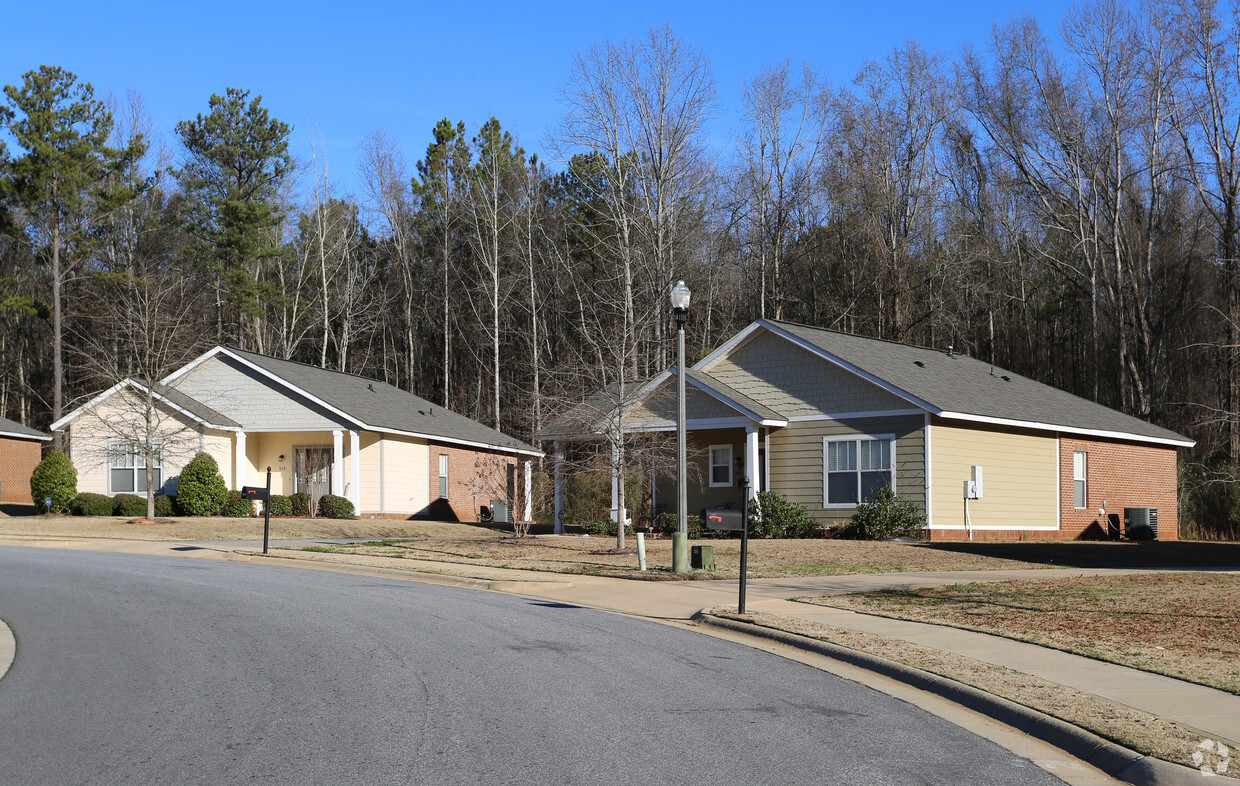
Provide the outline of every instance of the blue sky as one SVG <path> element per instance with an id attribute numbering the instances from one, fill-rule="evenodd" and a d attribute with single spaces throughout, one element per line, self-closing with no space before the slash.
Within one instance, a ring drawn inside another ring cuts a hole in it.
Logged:
<path id="1" fill-rule="evenodd" d="M 471 131 L 493 114 L 531 151 L 544 151 L 544 137 L 562 111 L 557 95 L 570 73 L 574 53 L 601 41 L 639 38 L 649 27 L 669 22 L 679 37 L 702 49 L 710 59 L 723 111 L 710 128 L 712 146 L 723 147 L 736 126 L 741 84 L 764 67 L 787 58 L 812 64 L 836 86 L 848 83 L 866 58 L 879 59 L 908 38 L 953 58 L 965 42 L 984 47 L 993 22 L 1032 12 L 1052 37 L 1069 4 L 1066 0 L 930 3 L 904 0 L 875 2 L 647 2 L 438 3 L 377 1 L 280 3 L 86 3 L 73 0 L 52 5 L 20 0 L 4 14 L 10 36 L 0 51 L 0 83 L 13 84 L 39 64 L 61 65 L 94 85 L 97 94 L 137 89 L 158 126 L 171 140 L 174 123 L 206 111 L 209 95 L 236 86 L 260 95 L 273 115 L 293 126 L 292 147 L 299 159 L 309 157 L 312 136 L 326 146 L 333 182 L 354 188 L 357 145 L 377 129 L 397 141 L 410 165 L 424 153 L 434 123 L 442 117 L 465 121 Z"/>

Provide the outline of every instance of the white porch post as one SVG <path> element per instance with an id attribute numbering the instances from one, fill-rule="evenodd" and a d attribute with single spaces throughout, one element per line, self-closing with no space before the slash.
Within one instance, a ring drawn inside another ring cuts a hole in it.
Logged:
<path id="1" fill-rule="evenodd" d="M 236 435 L 233 468 L 233 490 L 239 490 L 244 486 L 246 478 L 245 466 L 247 462 L 246 453 L 246 434 L 242 431 L 237 431 Z"/>
<path id="2" fill-rule="evenodd" d="M 524 467 L 524 515 L 523 520 L 528 522 L 532 520 L 532 461 L 526 460 Z"/>
<path id="3" fill-rule="evenodd" d="M 342 496 L 343 488 L 343 432 L 340 430 L 333 430 L 333 461 L 331 475 L 331 493 L 336 496 Z"/>
<path id="4" fill-rule="evenodd" d="M 561 441 L 554 441 L 554 534 L 564 534 L 564 522 L 563 518 L 564 506 L 564 449 Z"/>
<path id="5" fill-rule="evenodd" d="M 355 514 L 360 514 L 360 437 L 357 430 L 349 430 L 350 470 L 349 498 L 354 507 Z"/>
<path id="6" fill-rule="evenodd" d="M 758 428 L 756 424 L 748 424 L 746 428 L 745 457 L 745 470 L 750 480 L 749 489 L 749 499 L 754 499 L 759 490 L 760 478 L 758 470 Z"/>
<path id="7" fill-rule="evenodd" d="M 612 476 L 611 495 L 611 517 L 613 521 L 620 522 L 621 518 L 621 513 L 619 509 L 619 493 L 620 489 L 619 460 L 619 447 L 613 444 L 612 449 L 612 453 L 611 472 Z"/>

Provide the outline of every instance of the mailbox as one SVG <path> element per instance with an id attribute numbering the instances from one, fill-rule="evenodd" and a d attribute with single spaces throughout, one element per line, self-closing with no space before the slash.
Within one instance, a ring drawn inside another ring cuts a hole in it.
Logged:
<path id="1" fill-rule="evenodd" d="M 700 514 L 700 520 L 703 527 L 714 530 L 743 532 L 744 526 L 742 511 L 725 508 L 702 508 Z"/>
<path id="2" fill-rule="evenodd" d="M 246 500 L 253 501 L 257 500 L 265 502 L 269 500 L 269 490 L 264 487 L 249 487 L 247 486 L 242 488 L 242 495 Z"/>

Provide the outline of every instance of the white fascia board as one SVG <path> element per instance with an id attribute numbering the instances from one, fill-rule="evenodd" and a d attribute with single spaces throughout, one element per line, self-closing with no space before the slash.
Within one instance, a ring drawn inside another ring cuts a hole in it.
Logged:
<path id="1" fill-rule="evenodd" d="M 1084 436 L 1150 443 L 1178 447 L 1192 447 L 1197 443 L 1193 440 L 1180 440 L 1145 436 L 1126 432 L 1090 429 L 1054 424 L 984 416 L 967 413 L 947 411 L 934 412 L 941 418 L 1024 428 Z"/>
<path id="2" fill-rule="evenodd" d="M 149 390 L 145 385 L 131 378 L 127 378 L 96 396 L 88 402 L 51 425 L 52 430 L 58 430 L 69 424 L 91 409 L 117 393 L 124 387 L 130 387 L 143 391 Z M 152 396 L 165 405 L 204 426 L 221 431 L 242 431 L 237 427 L 220 425 L 212 423 L 178 405 L 156 391 L 152 391 Z"/>
<path id="3" fill-rule="evenodd" d="M 126 378 L 94 397 L 84 404 L 52 423 L 49 427 L 53 431 L 62 429 L 94 407 L 111 396 L 133 380 Z"/>
<path id="4" fill-rule="evenodd" d="M 725 356 L 744 343 L 761 327 L 765 327 L 769 329 L 769 325 L 764 325 L 761 319 L 750 324 L 690 368 L 697 371 L 703 371 L 716 360 Z"/>
<path id="5" fill-rule="evenodd" d="M 938 415 L 941 410 L 933 405 L 846 361 L 799 337 L 763 320 L 759 320 L 757 324 L 813 354 L 859 377 L 891 394 L 907 401 L 917 407 Z"/>
<path id="6" fill-rule="evenodd" d="M 0 437 L 5 437 L 9 438 L 33 440 L 51 441 L 54 437 L 40 434 L 38 435 L 0 431 Z"/>
<path id="7" fill-rule="evenodd" d="M 213 348 L 189 363 L 177 370 L 173 372 L 159 382 L 163 385 L 168 385 L 175 380 L 185 375 L 200 365 L 207 360 L 225 351 L 225 349 L 222 345 L 218 345 Z"/>
<path id="8" fill-rule="evenodd" d="M 501 452 L 538 457 L 546 456 L 544 452 L 535 450 L 528 450 L 504 446 L 495 445 L 450 437 L 382 428 L 368 428 L 363 430 L 379 433 L 406 436 L 432 441 L 477 448 L 481 448 Z"/>

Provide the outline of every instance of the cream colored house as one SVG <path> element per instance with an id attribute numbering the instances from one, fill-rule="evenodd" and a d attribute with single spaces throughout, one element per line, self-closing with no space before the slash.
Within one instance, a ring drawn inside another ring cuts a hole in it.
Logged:
<path id="1" fill-rule="evenodd" d="M 878 488 L 887 486 L 925 512 L 931 538 L 1076 538 L 1103 534 L 1110 516 L 1136 506 L 1159 510 L 1159 538 L 1178 536 L 1176 453 L 1194 442 L 1175 433 L 958 353 L 912 346 L 772 320 L 757 320 L 686 371 L 686 426 L 697 463 L 688 490 L 690 511 L 723 504 L 741 505 L 743 478 L 751 478 L 750 494 L 772 489 L 803 505 L 825 526 L 844 522 Z M 538 435 L 554 443 L 558 460 L 570 442 L 597 440 L 620 420 L 626 433 L 675 430 L 675 369 L 632 387 L 632 396 L 599 395 L 561 417 Z M 659 477 L 654 502 L 675 500 L 674 479 Z M 557 501 L 562 500 L 563 471 L 557 471 Z M 629 505 L 628 516 L 642 515 Z"/>
<path id="2" fill-rule="evenodd" d="M 317 485 L 351 500 L 360 515 L 397 518 L 430 517 L 448 520 L 477 520 L 478 507 L 493 498 L 528 499 L 518 464 L 542 453 L 535 448 L 384 382 L 218 345 L 152 387 L 131 378 L 111 387 L 52 425 L 52 430 L 69 429 L 69 454 L 79 472 L 78 490 L 105 494 L 146 493 L 145 440 L 148 430 L 160 448 L 155 478 L 160 494 L 174 494 L 181 469 L 199 450 L 213 455 L 230 489 L 263 485 L 270 466 L 273 493 L 289 495 Z"/>

